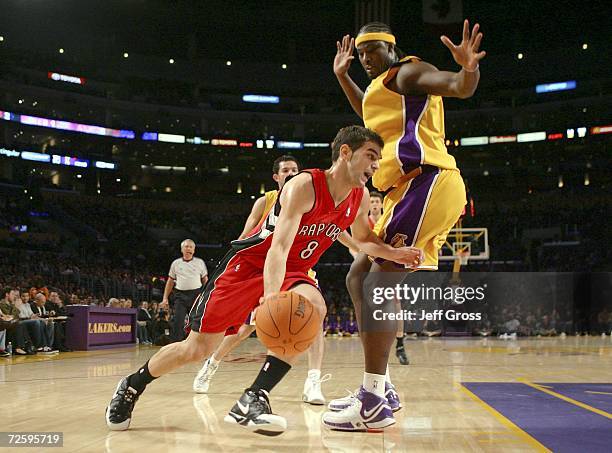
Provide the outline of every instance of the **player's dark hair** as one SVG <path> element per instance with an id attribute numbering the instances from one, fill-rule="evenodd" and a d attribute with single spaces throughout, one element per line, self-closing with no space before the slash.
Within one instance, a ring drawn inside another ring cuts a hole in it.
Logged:
<path id="1" fill-rule="evenodd" d="M 285 155 L 278 157 L 273 163 L 273 174 L 277 174 L 280 170 L 280 164 L 283 162 L 287 162 L 291 161 L 296 163 L 298 167 L 298 171 L 300 169 L 300 165 L 298 160 L 294 157 L 290 155 Z"/>
<path id="2" fill-rule="evenodd" d="M 381 201 L 382 202 L 384 198 L 384 197 L 381 192 L 375 191 L 371 191 L 369 192 L 370 198 L 379 198 Z"/>
<path id="3" fill-rule="evenodd" d="M 377 133 L 370 129 L 361 126 L 353 125 L 340 129 L 337 134 L 332 143 L 332 162 L 336 162 L 338 160 L 340 153 L 340 147 L 345 144 L 349 146 L 354 151 L 360 148 L 366 141 L 371 141 L 377 144 L 382 148 L 384 145 L 384 141 Z"/>
<path id="4" fill-rule="evenodd" d="M 358 32 L 358 36 L 363 34 L 370 33 L 386 33 L 393 34 L 393 33 L 389 25 L 381 22 L 371 22 L 362 26 Z M 403 51 L 396 45 L 392 44 L 394 50 L 398 58 L 398 59 L 402 59 L 408 55 Z"/>

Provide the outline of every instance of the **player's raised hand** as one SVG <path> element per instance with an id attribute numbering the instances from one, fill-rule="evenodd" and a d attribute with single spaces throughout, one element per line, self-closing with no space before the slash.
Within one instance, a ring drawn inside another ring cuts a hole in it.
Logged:
<path id="1" fill-rule="evenodd" d="M 443 35 L 440 38 L 443 43 L 451 52 L 455 61 L 468 71 L 472 72 L 475 71 L 478 66 L 480 60 L 485 57 L 486 53 L 485 51 L 479 51 L 479 47 L 484 34 L 479 32 L 479 23 L 475 24 L 470 35 L 469 22 L 467 19 L 464 21 L 462 41 L 459 45 L 455 45 L 447 36 Z"/>
<path id="2" fill-rule="evenodd" d="M 395 255 L 393 261 L 399 264 L 402 264 L 406 266 L 411 269 L 416 269 L 422 263 L 423 259 L 423 252 L 421 249 L 414 247 L 401 247 L 394 250 Z"/>
<path id="3" fill-rule="evenodd" d="M 350 35 L 346 35 L 342 38 L 342 42 L 337 41 L 337 53 L 334 59 L 333 68 L 334 73 L 338 76 L 343 75 L 347 73 L 353 59 L 355 58 L 353 54 L 354 44 L 354 39 Z"/>

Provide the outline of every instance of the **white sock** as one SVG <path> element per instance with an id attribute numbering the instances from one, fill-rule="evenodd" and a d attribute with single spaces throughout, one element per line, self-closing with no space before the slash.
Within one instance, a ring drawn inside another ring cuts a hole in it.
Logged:
<path id="1" fill-rule="evenodd" d="M 373 393 L 383 399 L 385 392 L 385 375 L 364 372 L 363 386 L 366 391 Z"/>
<path id="2" fill-rule="evenodd" d="M 390 374 L 388 365 L 387 364 L 386 370 L 385 381 L 391 385 L 393 385 L 390 376 Z"/>
<path id="3" fill-rule="evenodd" d="M 321 370 L 317 369 L 312 369 L 308 371 L 308 378 L 315 380 L 319 380 L 321 375 Z"/>
<path id="4" fill-rule="evenodd" d="M 210 358 L 210 363 L 215 366 L 217 366 L 219 365 L 221 361 L 216 359 L 214 353 Z"/>

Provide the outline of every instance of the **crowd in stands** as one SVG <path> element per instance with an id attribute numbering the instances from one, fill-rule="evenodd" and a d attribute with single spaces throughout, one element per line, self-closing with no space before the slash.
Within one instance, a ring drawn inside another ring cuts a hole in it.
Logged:
<path id="1" fill-rule="evenodd" d="M 57 291 L 51 291 L 46 287 L 33 286 L 29 289 L 7 286 L 2 289 L 2 299 L 0 299 L 0 356 L 39 354 L 50 355 L 69 351 L 65 344 L 65 323 L 67 318 L 63 300 Z M 9 343 L 11 347 L 6 350 Z"/>
<path id="2" fill-rule="evenodd" d="M 41 276 L 35 276 L 32 287 L 3 286 L 0 302 L 0 357 L 22 356 L 39 354 L 50 355 L 72 351 L 66 345 L 66 333 L 65 324 L 69 315 L 65 306 L 74 305 L 90 305 L 114 308 L 135 308 L 131 298 L 111 298 L 106 301 L 89 295 L 65 292 L 55 287 L 44 284 Z M 156 301 L 139 303 L 137 333 L 138 342 L 144 345 L 164 345 L 170 342 L 172 309 L 168 311 L 160 310 Z"/>

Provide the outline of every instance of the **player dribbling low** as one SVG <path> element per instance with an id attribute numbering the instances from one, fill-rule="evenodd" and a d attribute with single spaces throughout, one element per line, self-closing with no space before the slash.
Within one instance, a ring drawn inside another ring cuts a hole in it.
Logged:
<path id="1" fill-rule="evenodd" d="M 361 126 L 349 126 L 340 130 L 332 144 L 332 167 L 326 170 L 315 169 L 302 172 L 285 184 L 274 207 L 263 222 L 243 240 L 234 242 L 202 293 L 190 315 L 190 332 L 186 340 L 163 347 L 136 372 L 120 380 L 106 411 L 106 423 L 110 430 L 128 430 L 136 402 L 152 381 L 188 363 L 197 362 L 210 355 L 222 340 L 227 328 L 239 328 L 252 310 L 281 291 L 290 290 L 308 299 L 319 311 L 320 319 L 324 319 L 326 312 L 325 302 L 313 279 L 308 276 L 308 272 L 345 229 L 352 225 L 353 239 L 361 250 L 371 255 L 414 268 L 420 265 L 421 250 L 411 247 L 395 248 L 385 243 L 372 232 L 368 224 L 369 197 L 365 185 L 377 169 L 384 143 L 378 134 Z M 225 417 L 225 421 L 259 434 L 273 436 L 280 434 L 288 427 L 283 417 L 272 413 L 269 398 L 270 391 L 281 381 L 299 357 L 276 354 L 269 352 L 258 375 Z M 376 411 L 369 422 L 373 427 L 386 425 L 393 416 L 385 398 L 370 399 Z"/>
<path id="2" fill-rule="evenodd" d="M 288 178 L 296 175 L 299 171 L 299 163 L 293 156 L 285 155 L 276 159 L 273 164 L 273 179 L 278 185 L 278 190 L 268 191 L 255 202 L 239 239 L 244 239 L 259 223 L 263 222 L 277 200 L 279 192 Z M 252 312 L 237 332 L 228 331 L 224 339 L 212 355 L 206 360 L 194 379 L 193 390 L 197 393 L 208 393 L 212 379 L 224 357 L 254 332 L 255 326 Z M 325 403 L 325 398 L 321 389 L 321 383 L 326 381 L 331 375 L 321 376 L 321 367 L 323 359 L 324 348 L 323 331 L 321 335 L 308 350 L 308 359 L 309 369 L 302 393 L 302 400 L 307 403 L 315 405 L 321 405 Z M 309 274 L 314 280 L 317 274 L 310 269 Z"/>

